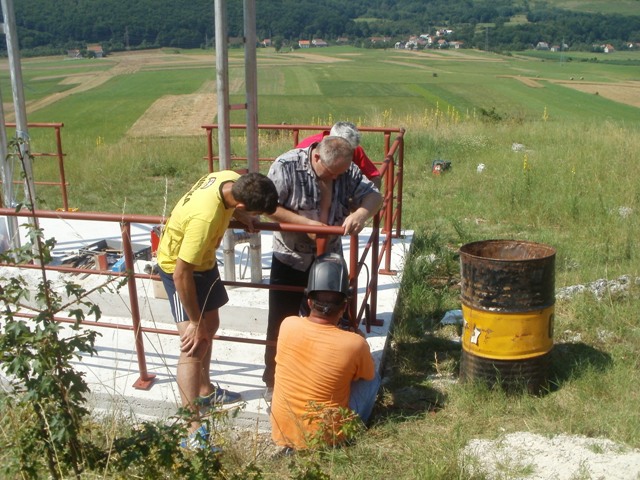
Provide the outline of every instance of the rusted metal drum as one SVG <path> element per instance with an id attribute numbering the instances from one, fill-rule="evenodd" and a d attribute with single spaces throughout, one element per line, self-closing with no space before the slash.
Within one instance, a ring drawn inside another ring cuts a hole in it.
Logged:
<path id="1" fill-rule="evenodd" d="M 525 241 L 509 240 L 486 240 L 463 245 L 460 249 L 462 310 L 464 319 L 462 339 L 462 354 L 460 372 L 461 380 L 479 380 L 491 384 L 498 384 L 509 390 L 524 389 L 536 394 L 547 384 L 550 353 L 553 347 L 553 335 L 555 292 L 555 249 L 547 245 Z"/>

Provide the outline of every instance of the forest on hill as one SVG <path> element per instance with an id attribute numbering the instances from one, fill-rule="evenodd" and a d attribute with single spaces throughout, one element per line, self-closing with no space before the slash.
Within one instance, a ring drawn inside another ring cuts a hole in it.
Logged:
<path id="1" fill-rule="evenodd" d="M 281 44 L 297 45 L 298 40 L 322 39 L 331 44 L 338 40 L 361 47 L 381 47 L 380 43 L 371 41 L 371 37 L 384 37 L 390 42 L 407 40 L 408 36 L 432 33 L 441 28 L 452 30 L 449 40 L 463 42 L 466 47 L 485 48 L 496 51 L 514 51 L 527 49 L 541 42 L 569 45 L 572 50 L 591 50 L 596 45 L 610 44 L 620 51 L 640 42 L 640 16 L 576 12 L 557 8 L 546 2 L 498 0 L 329 0 L 271 0 L 256 2 L 258 40 L 269 38 Z M 21 0 L 14 3 L 20 45 L 23 55 L 61 54 L 70 49 L 83 49 L 89 44 L 101 44 L 105 51 L 166 47 L 185 48 L 208 48 L 214 44 L 214 2 L 210 0 L 63 0 Z M 243 1 L 227 2 L 229 36 L 233 38 L 243 37 Z"/>

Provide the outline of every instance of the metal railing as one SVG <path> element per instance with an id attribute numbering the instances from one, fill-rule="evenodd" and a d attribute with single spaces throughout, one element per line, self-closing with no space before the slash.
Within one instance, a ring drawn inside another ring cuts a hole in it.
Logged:
<path id="1" fill-rule="evenodd" d="M 69 210 L 67 189 L 68 185 L 65 174 L 64 163 L 64 158 L 66 155 L 63 151 L 62 147 L 61 128 L 65 125 L 62 123 L 28 123 L 28 128 L 47 128 L 54 129 L 55 136 L 56 148 L 54 152 L 38 152 L 31 151 L 31 155 L 36 158 L 40 157 L 49 158 L 57 158 L 58 166 L 59 181 L 55 182 L 51 181 L 34 181 L 34 185 L 55 186 L 59 186 L 61 193 L 64 212 Z M 5 126 L 11 128 L 16 128 L 16 123 L 6 123 Z M 15 180 L 13 184 L 22 184 L 22 181 Z M 0 196 L 0 206 L 2 206 L 2 196 Z"/>
<path id="2" fill-rule="evenodd" d="M 359 126 L 358 131 L 365 133 L 374 133 L 383 134 L 384 138 L 382 160 L 375 161 L 376 155 L 370 155 L 374 164 L 381 170 L 381 175 L 384 180 L 382 193 L 392 192 L 388 206 L 389 214 L 392 219 L 390 223 L 384 225 L 384 232 L 391 231 L 395 227 L 394 238 L 401 237 L 402 223 L 402 201 L 404 150 L 404 128 L 371 127 Z M 292 148 L 302 140 L 300 133 L 305 132 L 316 133 L 330 130 L 331 126 L 274 124 L 258 124 L 258 131 L 270 131 L 289 132 L 292 139 Z M 214 162 L 219 159 L 214 149 L 213 131 L 218 129 L 218 124 L 208 124 L 201 127 L 206 130 L 207 154 L 204 158 L 208 161 L 209 172 L 215 171 Z M 233 130 L 246 130 L 246 124 L 232 124 L 228 127 Z M 276 157 L 260 157 L 257 162 L 272 163 Z M 387 174 L 380 169 L 387 163 L 392 163 L 386 170 Z M 234 161 L 248 160 L 246 157 L 234 157 Z M 393 134 L 397 136 L 392 139 Z"/>
<path id="3" fill-rule="evenodd" d="M 33 213 L 14 209 L 0 208 L 0 216 L 29 217 L 35 226 L 36 219 L 83 220 L 117 223 L 120 227 L 125 270 L 120 272 L 50 265 L 3 263 L 2 267 L 12 267 L 20 269 L 34 269 L 59 272 L 65 274 L 102 275 L 117 278 L 123 277 L 127 279 L 131 325 L 125 325 L 103 321 L 83 320 L 81 324 L 88 327 L 104 327 L 133 331 L 139 373 L 139 377 L 132 386 L 137 389 L 150 389 L 156 376 L 148 372 L 142 333 L 178 335 L 177 330 L 143 327 L 141 323 L 141 318 L 136 279 L 160 280 L 158 275 L 135 272 L 135 257 L 131 240 L 131 227 L 133 223 L 153 226 L 161 224 L 166 219 L 158 216 L 124 215 L 101 213 L 65 212 L 46 210 L 37 210 Z M 350 242 L 351 251 L 349 260 L 351 285 L 354 292 L 358 292 L 358 276 L 370 251 L 372 256 L 371 265 L 379 265 L 378 250 L 380 214 L 375 215 L 373 225 L 373 232 L 361 256 L 359 256 L 358 236 L 352 236 Z M 362 302 L 358 302 L 357 294 L 353 296 L 348 309 L 352 325 L 359 326 L 363 320 L 369 333 L 371 325 L 375 325 L 377 276 L 374 269 L 370 281 L 366 287 Z M 275 230 L 314 233 L 321 237 L 331 235 L 342 235 L 343 228 L 324 226 L 314 227 L 292 224 L 260 223 L 256 226 L 260 230 L 271 231 Z M 246 282 L 224 281 L 223 285 L 240 286 L 260 289 L 281 288 L 301 291 L 304 287 L 272 287 L 267 284 Z M 274 343 L 264 340 L 216 335 L 217 340 L 268 345 Z M 31 319 L 36 313 L 24 308 L 15 315 Z M 54 320 L 64 323 L 76 323 L 75 319 L 56 315 Z M 233 221 L 228 228 L 242 228 L 243 224 Z M 371 307 L 366 303 L 371 298 Z"/>
<path id="4" fill-rule="evenodd" d="M 368 333 L 372 325 L 381 325 L 381 320 L 377 319 L 377 298 L 378 274 L 394 274 L 390 267 L 392 238 L 401 235 L 402 172 L 404 149 L 404 130 L 374 129 L 363 128 L 362 131 L 380 131 L 385 133 L 385 156 L 383 161 L 378 163 L 384 182 L 382 209 L 372 218 L 372 232 L 361 253 L 357 234 L 350 237 L 350 255 L 348 259 L 351 285 L 354 292 L 358 292 L 358 279 L 370 255 L 371 273 L 360 300 L 357 294 L 353 296 L 348 307 L 349 317 L 354 328 L 364 324 Z M 45 269 L 65 274 L 102 275 L 127 278 L 131 326 L 101 321 L 83 321 L 82 325 L 129 330 L 133 332 L 139 372 L 139 377 L 132 386 L 138 389 L 150 389 L 156 376 L 148 372 L 142 333 L 178 335 L 177 330 L 142 327 L 136 279 L 160 280 L 157 275 L 135 272 L 135 259 L 131 239 L 131 224 L 149 225 L 150 229 L 165 222 L 165 217 L 156 216 L 41 210 L 30 212 L 0 207 L 0 216 L 11 217 L 29 217 L 33 219 L 83 220 L 116 223 L 120 225 L 125 271 L 119 272 L 49 265 L 21 264 L 2 264 L 2 266 L 29 269 Z M 256 229 L 267 231 L 290 231 L 316 234 L 320 239 L 330 235 L 344 235 L 341 226 L 325 226 L 313 227 L 305 225 L 268 223 L 259 223 Z M 305 286 L 295 287 L 271 286 L 266 284 L 251 282 L 224 281 L 224 285 L 266 289 L 274 288 L 296 290 L 302 290 Z M 273 343 L 262 340 L 216 335 L 217 340 L 268 345 Z M 286 126 L 294 131 L 294 137 L 301 130 L 320 127 Z M 229 225 L 229 229 L 243 229 L 243 224 L 234 221 Z M 76 323 L 74 319 L 56 316 L 55 320 L 68 323 Z M 16 315 L 34 317 L 34 312 L 22 311 Z M 394 141 L 390 142 L 391 132 L 398 133 Z M 209 139 L 215 125 L 208 129 Z M 385 234 L 384 241 L 380 241 L 380 232 Z M 210 149 L 210 167 L 214 158 Z M 261 126 L 283 128 L 284 126 Z M 60 163 L 64 155 L 59 155 Z"/>

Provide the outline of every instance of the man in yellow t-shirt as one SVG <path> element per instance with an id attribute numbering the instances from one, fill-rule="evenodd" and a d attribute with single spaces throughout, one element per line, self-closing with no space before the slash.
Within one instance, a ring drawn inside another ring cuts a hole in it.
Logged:
<path id="1" fill-rule="evenodd" d="M 177 370 L 177 381 L 183 406 L 192 410 L 194 414 L 190 435 L 184 446 L 197 447 L 207 432 L 200 430 L 198 405 L 233 403 L 241 399 L 239 394 L 225 390 L 211 383 L 209 369 L 212 347 L 212 340 L 219 326 L 218 309 L 229 301 L 217 267 L 216 251 L 233 216 L 251 228 L 258 215 L 274 213 L 277 205 L 277 191 L 272 181 L 262 174 L 252 173 L 241 175 L 232 171 L 220 171 L 204 176 L 178 201 L 164 227 L 157 251 L 157 256 L 160 275 L 167 293 L 180 336 L 181 347 Z"/>
<path id="2" fill-rule="evenodd" d="M 341 255 L 334 253 L 319 256 L 311 267 L 307 289 L 310 313 L 308 317 L 286 317 L 281 326 L 276 357 L 275 381 L 270 416 L 272 431 L 272 438 L 277 445 L 295 449 L 305 449 L 316 444 L 329 445 L 340 443 L 343 439 L 341 428 L 344 418 L 340 410 L 350 408 L 366 422 L 371 412 L 380 382 L 368 344 L 361 334 L 342 330 L 337 325 L 346 307 L 349 290 L 349 282 L 347 266 Z"/>

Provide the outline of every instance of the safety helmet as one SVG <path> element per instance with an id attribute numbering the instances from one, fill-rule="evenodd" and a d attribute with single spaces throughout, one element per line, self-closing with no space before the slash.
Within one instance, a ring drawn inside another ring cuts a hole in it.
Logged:
<path id="1" fill-rule="evenodd" d="M 346 297 L 350 297 L 349 277 L 347 265 L 343 257 L 336 253 L 328 253 L 319 256 L 315 261 L 311 267 L 307 287 L 305 291 L 307 295 L 319 291 L 326 291 L 343 293 Z"/>

